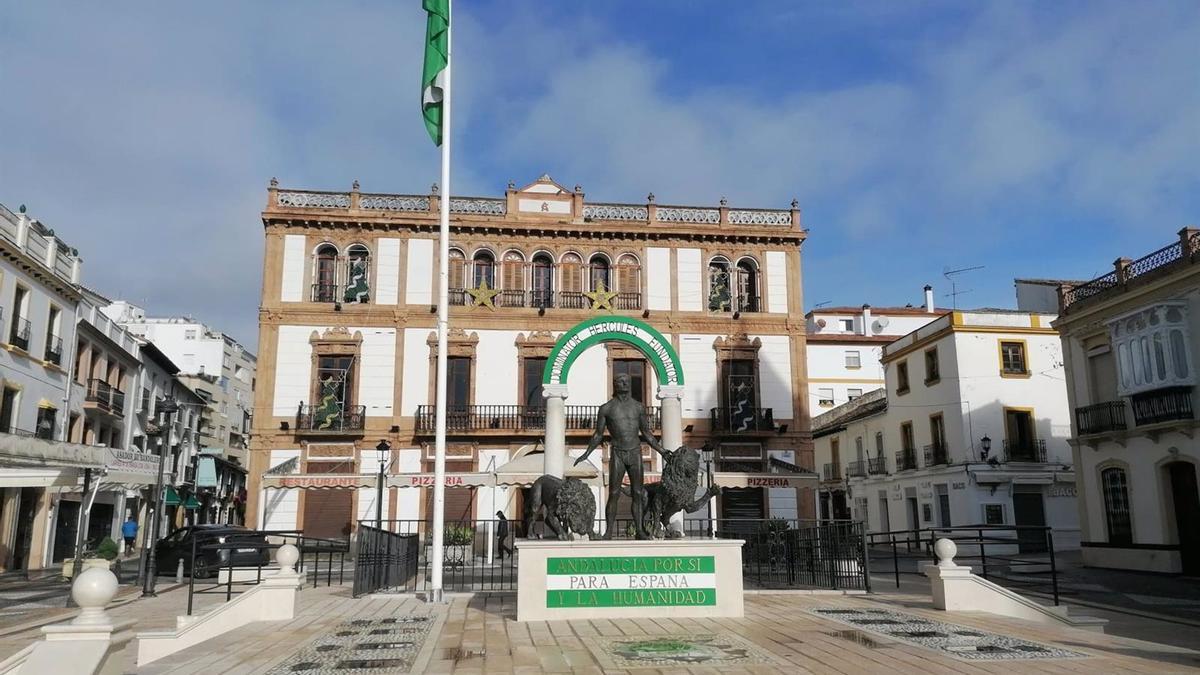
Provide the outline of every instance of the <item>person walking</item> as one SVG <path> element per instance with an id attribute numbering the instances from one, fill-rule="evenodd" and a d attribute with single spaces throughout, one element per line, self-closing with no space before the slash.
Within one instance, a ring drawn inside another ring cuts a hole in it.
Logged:
<path id="1" fill-rule="evenodd" d="M 496 531 L 500 559 L 503 560 L 506 551 L 511 558 L 513 555 L 513 549 L 507 544 L 507 540 L 509 533 L 509 523 L 503 512 L 497 510 L 496 514 L 498 521 Z"/>
<path id="2" fill-rule="evenodd" d="M 125 555 L 132 555 L 135 551 L 135 543 L 138 530 L 138 524 L 131 514 L 123 524 L 121 529 L 125 545 Z"/>

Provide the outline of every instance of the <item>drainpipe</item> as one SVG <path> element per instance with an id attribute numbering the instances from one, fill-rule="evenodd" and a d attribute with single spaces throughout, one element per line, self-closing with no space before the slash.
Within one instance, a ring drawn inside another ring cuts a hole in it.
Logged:
<path id="1" fill-rule="evenodd" d="M 63 350 L 69 349 L 69 355 L 65 390 L 63 402 L 63 406 L 65 413 L 61 422 L 61 430 L 60 441 L 69 442 L 69 428 L 71 413 L 70 403 L 75 377 L 75 370 L 77 366 L 78 350 L 79 303 L 77 302 L 75 307 L 76 311 L 74 322 L 74 329 L 72 337 L 72 343 L 68 346 L 64 340 Z"/>

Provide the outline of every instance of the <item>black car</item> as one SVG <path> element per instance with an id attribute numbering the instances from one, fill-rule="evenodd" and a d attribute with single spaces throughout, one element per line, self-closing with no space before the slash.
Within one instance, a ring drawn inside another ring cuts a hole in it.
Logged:
<path id="1" fill-rule="evenodd" d="M 206 578 L 216 576 L 220 567 L 229 567 L 231 555 L 233 567 L 252 567 L 270 564 L 272 552 L 263 533 L 236 526 L 214 524 L 190 526 L 176 529 L 159 542 L 155 548 L 158 574 L 173 575 L 178 567 L 178 562 L 182 559 L 185 574 L 198 578 Z M 195 562 L 191 562 L 194 550 Z"/>

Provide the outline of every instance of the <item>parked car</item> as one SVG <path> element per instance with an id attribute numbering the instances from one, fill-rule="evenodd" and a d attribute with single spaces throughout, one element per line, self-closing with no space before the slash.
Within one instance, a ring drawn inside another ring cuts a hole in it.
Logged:
<path id="1" fill-rule="evenodd" d="M 231 555 L 233 567 L 253 567 L 270 564 L 271 551 L 264 533 L 237 526 L 211 524 L 188 526 L 174 530 L 156 545 L 157 568 L 160 574 L 173 574 L 182 558 L 185 573 L 196 578 L 205 578 L 216 576 L 219 568 L 229 566 Z M 246 544 L 230 548 L 225 545 Z M 191 561 L 194 549 L 195 561 Z"/>

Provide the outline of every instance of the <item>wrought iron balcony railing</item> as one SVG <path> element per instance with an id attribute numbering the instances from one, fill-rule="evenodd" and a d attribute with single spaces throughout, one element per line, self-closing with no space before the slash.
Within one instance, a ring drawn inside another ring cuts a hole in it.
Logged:
<path id="1" fill-rule="evenodd" d="M 593 302 L 583 291 L 563 291 L 512 289 L 499 289 L 491 302 L 497 307 L 532 308 L 591 309 Z M 641 292 L 621 291 L 610 299 L 612 309 L 620 311 L 630 311 L 643 309 Z M 453 306 L 469 306 L 475 303 L 469 289 L 463 288 L 449 288 L 448 303 Z"/>
<path id="2" fill-rule="evenodd" d="M 522 432 L 538 432 L 545 429 L 546 419 L 546 408 L 541 406 L 497 405 L 452 405 L 447 407 L 446 425 L 447 431 L 453 433 L 499 431 Z M 593 430 L 599 406 L 575 406 L 569 405 L 565 407 L 566 419 L 567 432 L 585 433 Z M 415 432 L 423 434 L 434 433 L 436 424 L 436 406 L 422 405 L 417 408 L 415 419 Z M 653 429 L 661 429 L 661 408 L 654 406 L 645 408 L 648 426 Z"/>
<path id="3" fill-rule="evenodd" d="M 776 430 L 772 408 L 740 408 L 721 407 L 710 409 L 710 419 L 713 431 L 730 432 L 772 432 Z"/>
<path id="4" fill-rule="evenodd" d="M 872 475 L 881 475 L 887 473 L 886 458 L 881 451 L 879 457 L 870 458 L 868 461 L 868 472 Z"/>
<path id="5" fill-rule="evenodd" d="M 45 361 L 61 366 L 63 351 L 63 343 L 62 339 L 52 334 L 48 336 L 45 354 Z"/>
<path id="6" fill-rule="evenodd" d="M 1076 421 L 1079 435 L 1084 435 L 1114 431 L 1122 431 L 1127 429 L 1126 414 L 1126 403 L 1122 400 L 1117 400 L 1079 407 L 1075 409 Z"/>
<path id="7" fill-rule="evenodd" d="M 99 379 L 89 379 L 85 395 L 85 403 L 90 404 L 92 408 L 108 413 L 120 416 L 124 415 L 125 394 L 107 382 Z"/>
<path id="8" fill-rule="evenodd" d="M 1191 391 L 1189 387 L 1171 387 L 1133 395 L 1131 401 L 1134 417 L 1135 425 L 1139 426 L 1179 420 L 1194 420 Z"/>
<path id="9" fill-rule="evenodd" d="M 944 444 L 931 444 L 924 446 L 924 462 L 925 466 L 937 466 L 949 464 L 948 451 Z"/>
<path id="10" fill-rule="evenodd" d="M 896 452 L 895 459 L 896 471 L 916 470 L 917 466 L 915 449 L 903 449 Z"/>
<path id="11" fill-rule="evenodd" d="M 28 352 L 31 333 L 31 324 L 29 320 L 18 315 L 13 316 L 9 344 Z"/>
<path id="12" fill-rule="evenodd" d="M 332 284 L 314 283 L 312 285 L 311 302 L 330 303 L 340 302 L 342 299 L 339 290 L 339 284 Z"/>
<path id="13" fill-rule="evenodd" d="M 827 463 L 823 465 L 822 477 L 824 481 L 834 481 L 841 480 L 841 466 L 837 463 Z"/>
<path id="14" fill-rule="evenodd" d="M 299 433 L 356 435 L 363 433 L 365 424 L 365 405 L 344 406 L 341 411 L 328 411 L 322 410 L 322 406 L 306 405 L 302 404 L 298 408 L 296 423 L 296 429 Z"/>
<path id="15" fill-rule="evenodd" d="M 867 460 L 856 460 L 849 463 L 847 470 L 847 475 L 851 477 L 862 477 L 867 475 Z"/>
<path id="16" fill-rule="evenodd" d="M 1035 439 L 1022 441 L 1018 440 L 1012 441 L 1006 439 L 1003 446 L 1004 450 L 1004 462 L 1028 462 L 1045 463 L 1047 457 L 1045 439 Z"/>

